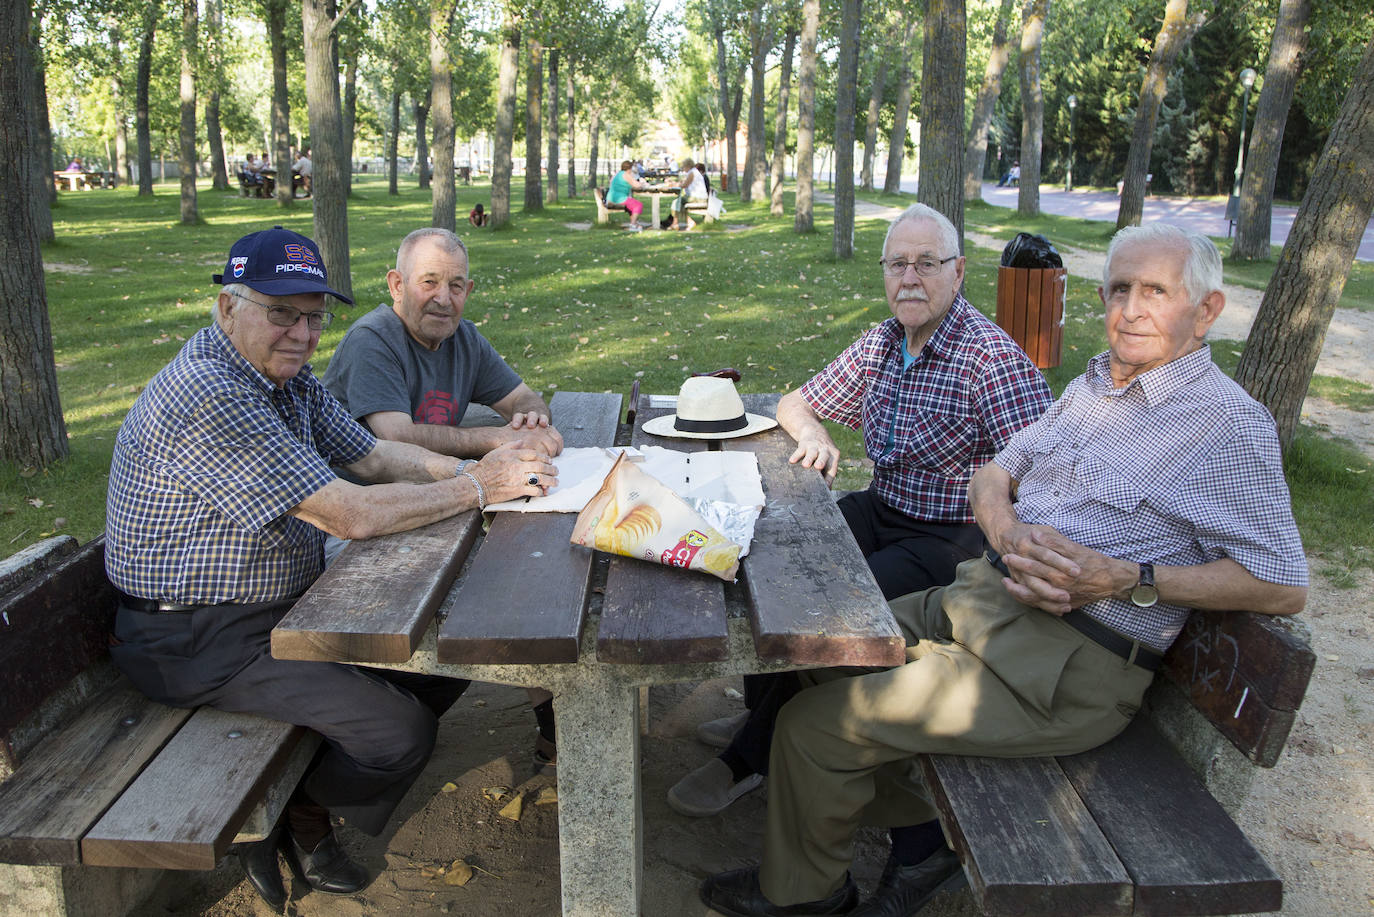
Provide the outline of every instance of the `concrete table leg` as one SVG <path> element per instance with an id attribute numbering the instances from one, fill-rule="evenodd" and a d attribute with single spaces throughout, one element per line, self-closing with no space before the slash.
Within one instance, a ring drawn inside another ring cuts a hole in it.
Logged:
<path id="1" fill-rule="evenodd" d="M 576 682 L 555 693 L 559 764 L 559 831 L 563 917 L 638 916 L 642 868 L 642 812 L 639 781 L 638 686 L 603 670 L 609 667 L 585 667 Z"/>
<path id="2" fill-rule="evenodd" d="M 650 195 L 652 199 L 652 228 L 656 229 L 660 228 L 660 199 L 661 195 L 654 193 Z"/>

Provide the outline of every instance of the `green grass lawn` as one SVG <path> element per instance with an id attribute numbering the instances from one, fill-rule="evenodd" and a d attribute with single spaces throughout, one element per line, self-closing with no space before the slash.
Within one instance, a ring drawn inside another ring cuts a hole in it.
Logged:
<path id="1" fill-rule="evenodd" d="M 587 194 L 530 215 L 517 212 L 506 231 L 492 232 L 461 224 L 476 285 L 465 312 L 532 387 L 550 397 L 557 389 L 626 393 L 637 377 L 644 391 L 674 393 L 687 373 L 733 366 L 741 371 L 744 392 L 784 392 L 802 383 L 866 328 L 889 315 L 877 264 L 886 222 L 860 220 L 855 231 L 856 257 L 846 263 L 832 258 L 829 207 L 817 208 L 816 232 L 801 237 L 793 232 L 790 193 L 785 218 L 770 218 L 766 202 L 743 206 L 731 195 L 723 221 L 691 234 L 621 231 L 625 216 L 615 215 L 612 227 L 593 227 L 595 207 Z M 62 194 L 54 213 L 57 241 L 44 246 L 48 299 L 61 395 L 72 448 L 71 460 L 38 473 L 0 466 L 0 557 L 59 530 L 85 541 L 102 531 L 109 456 L 119 424 L 143 385 L 208 318 L 217 290 L 209 275 L 222 270 L 231 243 L 243 234 L 277 224 L 311 234 L 309 200 L 289 209 L 200 186 L 200 226 L 180 226 L 176 185 L 167 183 L 149 200 L 128 189 Z M 392 198 L 382 176 L 357 175 L 349 206 L 351 266 L 357 307 L 340 307 L 341 318 L 323 336 L 313 366 L 320 373 L 352 321 L 388 298 L 384 278 L 402 236 L 430 222 L 430 196 L 410 186 Z M 1361 546 L 1371 539 L 1374 501 L 1374 475 L 1338 474 L 1332 468 L 1372 466 L 1358 454 L 1313 436 L 1298 462 L 1334 456 L 1312 480 L 1336 519 L 1298 509 L 1307 542 L 1338 551 L 1341 542 L 1322 538 L 1338 520 Z M 1062 366 L 1045 373 L 1056 393 L 1106 344 L 1094 282 L 1070 278 Z M 975 249 L 969 255 L 966 286 L 971 302 L 990 313 L 995 301 L 997 252 Z M 853 489 L 866 483 L 858 434 L 840 430 L 837 439 L 847 459 L 838 486 Z M 489 187 L 481 183 L 457 189 L 460 220 L 473 203 L 489 199 Z M 1078 244 L 1063 218 L 1047 217 L 1035 229 Z M 976 213 L 969 220 L 983 232 L 996 215 Z M 512 199 L 524 199 L 518 181 Z"/>

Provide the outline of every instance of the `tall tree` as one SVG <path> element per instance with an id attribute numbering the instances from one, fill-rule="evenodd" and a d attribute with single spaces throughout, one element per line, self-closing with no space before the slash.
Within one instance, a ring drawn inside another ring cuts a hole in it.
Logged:
<path id="1" fill-rule="evenodd" d="M 1166 92 L 1168 76 L 1179 54 L 1198 27 L 1205 21 L 1205 14 L 1199 13 L 1189 20 L 1186 0 L 1167 0 L 1164 17 L 1142 84 L 1130 149 L 1123 178 L 1123 185 L 1116 226 L 1120 229 L 1129 225 L 1140 225 L 1147 175 L 1150 171 L 1150 160 L 1158 114 Z M 1022 150 L 1022 196 L 1026 194 L 1026 151 Z"/>
<path id="2" fill-rule="evenodd" d="M 964 95 L 966 64 L 966 14 L 964 0 L 928 0 L 926 5 L 921 108 L 921 142 L 919 156 L 919 179 L 917 199 L 945 215 L 958 229 L 962 245 L 964 207 L 962 155 L 964 134 Z"/>
<path id="3" fill-rule="evenodd" d="M 732 105 L 730 97 L 732 88 L 738 88 L 739 79 L 731 82 L 729 56 L 726 40 L 727 30 L 731 28 L 730 13 L 727 9 L 725 0 L 708 0 L 707 7 L 709 22 L 716 49 L 717 82 L 721 110 L 725 117 L 726 160 L 722 165 L 721 185 L 723 191 L 736 193 L 740 191 L 736 169 L 737 163 L 738 103 Z"/>
<path id="4" fill-rule="evenodd" d="M 39 238 L 33 208 L 25 206 L 0 206 L 0 460 L 24 467 L 40 467 L 68 456 L 68 443 L 59 400 Z M 30 7 L 28 3 L 0 3 L 0 108 L 7 116 L 0 119 L 0 201 L 25 201 L 34 195 L 36 164 L 32 153 L 38 100 L 33 74 L 30 39 Z M 51 169 L 46 163 L 42 171 L 44 180 L 51 184 Z"/>
<path id="5" fill-rule="evenodd" d="M 900 192 L 901 177 L 908 129 L 907 125 L 913 96 L 913 73 L 912 62 L 915 39 L 919 32 L 920 19 L 909 17 L 905 26 L 898 49 L 901 61 L 892 129 L 890 137 L 883 192 L 895 194 Z"/>
<path id="6" fill-rule="evenodd" d="M 1295 433 L 1301 409 L 1329 325 L 1374 208 L 1374 42 L 1370 40 L 1318 162 L 1265 294 L 1236 370 L 1236 381 L 1274 414 L 1281 442 L 1286 449 Z"/>
<path id="7" fill-rule="evenodd" d="M 1041 49 L 1050 0 L 1026 0 L 1023 11 L 1019 64 L 1019 75 L 1023 115 L 1021 137 L 1018 213 L 1026 217 L 1040 214 L 1039 191 L 1041 164 L 1044 108 L 1041 79 Z"/>
<path id="8" fill-rule="evenodd" d="M 787 138 L 787 119 L 789 94 L 792 72 L 792 64 L 797 38 L 796 24 L 787 24 L 785 34 L 778 88 L 772 164 L 770 178 L 770 215 L 782 216 L 784 212 L 784 196 L 783 192 Z M 790 14 L 790 20 L 796 14 Z"/>
<path id="9" fill-rule="evenodd" d="M 197 160 L 196 151 L 196 85 L 195 74 L 198 51 L 198 0 L 182 0 L 181 71 L 179 87 L 180 107 L 179 151 L 180 187 L 180 220 L 184 225 L 198 222 L 196 179 Z"/>
<path id="10" fill-rule="evenodd" d="M 1273 193 L 1283 134 L 1297 85 L 1303 52 L 1307 42 L 1307 24 L 1311 7 L 1310 0 L 1281 0 L 1249 148 L 1239 205 L 1235 239 L 1230 256 L 1239 259 L 1266 259 L 1270 256 Z"/>
<path id="11" fill-rule="evenodd" d="M 516 89 L 521 41 L 520 21 L 508 3 L 500 35 L 501 41 L 498 68 L 498 88 L 496 104 L 496 120 L 493 138 L 493 158 L 490 227 L 495 230 L 510 223 L 512 156 L 516 102 Z"/>
<path id="12" fill-rule="evenodd" d="M 331 287 L 352 298 L 351 271 L 348 242 L 347 201 L 344 179 L 345 170 L 336 35 L 339 20 L 333 13 L 333 0 L 302 0 L 307 105 L 312 157 L 313 234 L 329 273 Z M 348 6 L 338 16 L 347 15 Z"/>
<path id="13" fill-rule="evenodd" d="M 763 197 L 765 189 L 764 157 L 765 153 L 765 78 L 766 58 L 772 44 L 772 28 L 764 23 L 764 10 L 767 0 L 755 0 L 750 12 L 749 24 L 751 87 L 747 134 L 747 145 L 741 201 L 747 203 Z"/>
<path id="14" fill-rule="evenodd" d="M 544 47 L 542 41 L 532 36 L 527 36 L 528 64 L 526 76 L 525 171 L 524 212 L 537 212 L 543 210 L 543 199 L 541 169 L 543 75 Z"/>
<path id="15" fill-rule="evenodd" d="M 575 165 L 576 155 L 576 86 L 573 60 L 569 59 L 566 69 L 567 129 L 569 160 L 567 174 L 567 192 L 570 199 L 578 196 Z"/>
<path id="16" fill-rule="evenodd" d="M 220 0 L 206 0 L 205 19 L 205 64 L 203 79 L 206 88 L 205 116 L 213 190 L 226 191 L 230 188 L 226 163 L 220 119 L 220 100 L 224 69 L 224 60 L 222 40 L 223 12 Z"/>
<path id="17" fill-rule="evenodd" d="M 429 41 L 432 111 L 434 126 L 434 184 L 432 194 L 432 226 L 452 231 L 456 231 L 456 193 L 454 169 L 455 147 L 455 134 L 453 110 L 453 84 L 450 60 L 450 34 L 457 0 L 432 0 L 430 10 Z"/>
<path id="18" fill-rule="evenodd" d="M 398 177 L 398 167 L 399 133 L 401 125 L 400 111 L 402 94 L 398 86 L 393 83 L 390 93 L 390 116 L 386 150 L 388 185 L 388 195 L 395 196 L 399 194 Z"/>
<path id="19" fill-rule="evenodd" d="M 559 109 L 560 86 L 559 81 L 560 48 L 556 47 L 550 48 L 549 63 L 548 96 L 549 100 L 547 174 L 548 172 L 548 188 L 546 194 L 546 202 L 550 204 L 557 203 L 559 194 L 558 186 L 559 170 L 559 142 L 560 138 Z"/>
<path id="20" fill-rule="evenodd" d="M 593 105 L 589 111 L 588 135 L 589 139 L 589 156 L 587 170 L 587 184 L 589 188 L 598 188 L 599 139 L 602 132 L 602 109 L 598 106 Z"/>
<path id="21" fill-rule="evenodd" d="M 33 182 L 24 195 L 13 199 L 27 201 L 32 221 L 40 241 L 50 241 L 55 238 L 51 208 L 56 199 L 55 187 L 50 173 L 53 168 L 51 134 L 46 86 L 46 70 L 40 37 L 41 7 L 39 14 L 34 16 L 26 35 L 20 32 L 19 39 L 29 42 L 28 58 L 32 68 L 24 71 L 32 82 L 30 89 L 33 101 L 23 110 L 30 120 L 31 142 L 23 146 L 23 154 L 31 159 L 30 168 L 27 173 Z"/>
<path id="22" fill-rule="evenodd" d="M 351 195 L 353 154 L 356 136 L 357 84 L 359 50 L 357 37 L 351 37 L 347 42 L 340 42 L 340 51 L 342 56 L 343 80 L 341 112 L 341 133 L 343 168 L 343 182 L 345 198 Z"/>
<path id="23" fill-rule="evenodd" d="M 289 127 L 289 101 L 286 35 L 287 0 L 264 0 L 263 12 L 267 29 L 272 67 L 272 94 L 270 122 L 272 141 L 272 154 L 278 175 L 275 193 L 277 205 L 281 207 L 293 207 L 294 191 L 291 173 Z"/>
<path id="24" fill-rule="evenodd" d="M 110 166 L 126 184 L 132 183 L 132 172 L 128 155 L 128 139 L 126 106 L 127 102 L 124 72 L 123 44 L 118 21 L 112 17 L 108 29 L 111 58 L 111 71 L 110 86 L 112 106 L 115 113 L 115 160 Z"/>
<path id="25" fill-rule="evenodd" d="M 853 257 L 854 208 L 855 194 L 853 161 L 855 116 L 857 89 L 858 44 L 863 0 L 841 0 L 840 10 L 839 53 L 836 76 L 834 221 L 833 226 L 832 251 L 836 258 L 846 260 Z"/>
<path id="26" fill-rule="evenodd" d="M 820 0 L 803 0 L 798 82 L 798 138 L 796 164 L 796 210 L 793 230 L 798 233 L 811 233 L 814 229 L 814 179 L 815 100 L 817 65 L 817 46 L 820 12 Z"/>
<path id="27" fill-rule="evenodd" d="M 135 103 L 135 113 L 138 177 L 138 196 L 153 196 L 152 165 L 150 127 L 150 91 L 152 56 L 154 48 L 155 31 L 161 12 L 160 2 L 152 0 L 144 6 L 136 70 Z"/>
<path id="28" fill-rule="evenodd" d="M 861 188 L 866 191 L 874 191 L 874 166 L 879 118 L 885 91 L 887 53 L 886 42 L 880 42 L 873 55 L 873 73 L 870 90 L 870 96 L 865 127 L 864 150 L 861 173 Z"/>
<path id="29" fill-rule="evenodd" d="M 967 136 L 965 154 L 964 197 L 966 201 L 980 200 L 981 196 L 981 184 L 986 158 L 988 134 L 997 100 L 1000 94 L 1002 77 L 1010 58 L 1011 46 L 1008 36 L 1011 15 L 1015 0 L 1002 0 L 995 26 L 990 54 L 985 69 L 984 78 L 977 96 Z"/>
<path id="30" fill-rule="evenodd" d="M 416 135 L 415 148 L 415 160 L 417 171 L 418 188 L 423 191 L 431 187 L 430 153 L 428 143 L 428 121 L 431 104 L 432 89 L 427 88 L 422 95 L 415 97 L 413 108 L 413 117 Z"/>

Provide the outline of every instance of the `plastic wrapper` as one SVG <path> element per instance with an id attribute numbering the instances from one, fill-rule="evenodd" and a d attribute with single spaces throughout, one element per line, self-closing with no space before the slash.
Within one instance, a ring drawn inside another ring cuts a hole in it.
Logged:
<path id="1" fill-rule="evenodd" d="M 741 546 L 730 541 L 670 488 L 625 459 L 623 455 L 615 463 L 597 492 L 578 515 L 570 542 L 615 554 L 708 573 L 732 582 L 738 571 Z"/>
<path id="2" fill-rule="evenodd" d="M 1021 232 L 1005 246 L 1001 259 L 1001 266 L 1036 269 L 1063 268 L 1062 259 L 1056 248 L 1045 236 Z"/>

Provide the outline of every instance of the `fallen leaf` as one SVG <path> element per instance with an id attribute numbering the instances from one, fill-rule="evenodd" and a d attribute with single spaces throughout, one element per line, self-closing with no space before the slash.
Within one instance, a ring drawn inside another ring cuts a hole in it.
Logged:
<path id="1" fill-rule="evenodd" d="M 453 782 L 450 781 L 445 783 L 441 788 L 441 793 L 451 793 L 457 790 L 457 785 Z"/>
<path id="2" fill-rule="evenodd" d="M 523 806 L 523 794 L 516 794 L 498 813 L 499 816 L 518 822 L 521 819 Z"/>
<path id="3" fill-rule="evenodd" d="M 512 792 L 510 787 L 504 786 L 490 786 L 482 789 L 482 793 L 483 797 L 492 802 L 498 803 L 505 799 Z"/>
<path id="4" fill-rule="evenodd" d="M 457 859 L 450 866 L 444 876 L 444 884 L 452 886 L 464 886 L 470 881 L 474 874 L 474 869 L 462 859 Z"/>
<path id="5" fill-rule="evenodd" d="M 539 791 L 534 801 L 537 806 L 551 805 L 558 803 L 558 794 L 556 786 L 544 786 Z"/>
<path id="6" fill-rule="evenodd" d="M 45 502 L 43 499 L 35 497 L 36 498 L 29 498 L 26 502 L 34 508 L 40 508 L 44 506 Z"/>

